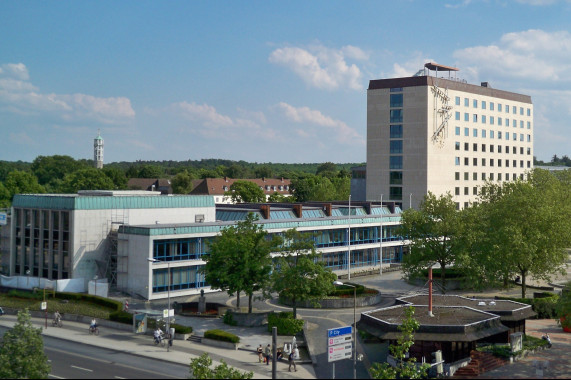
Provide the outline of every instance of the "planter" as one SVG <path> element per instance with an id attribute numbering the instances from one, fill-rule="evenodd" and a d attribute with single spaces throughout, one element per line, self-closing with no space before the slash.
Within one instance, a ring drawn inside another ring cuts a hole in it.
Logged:
<path id="1" fill-rule="evenodd" d="M 238 350 L 239 344 L 240 343 L 235 343 L 223 341 L 221 341 L 205 338 L 201 338 L 201 343 L 212 346 L 221 348 Z"/>
<path id="2" fill-rule="evenodd" d="M 564 325 L 569 317 L 570 316 L 565 316 L 567 317 L 560 317 L 561 326 L 562 326 L 564 332 L 566 332 L 571 333 L 571 326 L 565 327 Z"/>

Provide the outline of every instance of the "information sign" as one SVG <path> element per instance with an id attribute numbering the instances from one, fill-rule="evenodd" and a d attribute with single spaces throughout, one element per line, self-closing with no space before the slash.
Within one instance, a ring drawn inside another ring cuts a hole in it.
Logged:
<path id="1" fill-rule="evenodd" d="M 163 318 L 172 317 L 174 316 L 174 309 L 169 309 L 171 310 L 165 309 L 163 309 Z"/>
<path id="2" fill-rule="evenodd" d="M 336 361 L 344 359 L 351 358 L 352 354 L 352 342 L 347 343 L 328 347 L 328 362 Z"/>
<path id="3" fill-rule="evenodd" d="M 328 339 L 328 346 L 331 346 L 345 343 L 353 341 L 352 340 L 352 335 L 342 335 L 344 336 L 340 336 Z"/>
<path id="4" fill-rule="evenodd" d="M 332 338 L 345 335 L 351 335 L 352 333 L 352 326 L 347 326 L 343 327 L 331 329 L 328 329 L 328 338 Z"/>
<path id="5" fill-rule="evenodd" d="M 0 212 L 0 225 L 6 225 L 7 223 L 7 214 L 4 212 Z"/>
<path id="6" fill-rule="evenodd" d="M 46 310 L 47 308 L 47 301 L 46 303 L 45 301 L 41 303 L 41 310 Z"/>

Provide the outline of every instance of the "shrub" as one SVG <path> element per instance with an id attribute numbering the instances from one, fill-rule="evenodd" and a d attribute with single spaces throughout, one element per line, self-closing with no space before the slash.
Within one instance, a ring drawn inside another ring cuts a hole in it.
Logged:
<path id="1" fill-rule="evenodd" d="M 465 277 L 465 274 L 455 268 L 447 268 L 445 272 L 446 279 L 457 279 Z M 433 278 L 436 279 L 440 279 L 441 275 L 441 268 L 435 268 L 432 270 L 433 274 Z M 421 273 L 423 277 L 429 278 L 428 277 L 428 269 L 424 269 Z"/>
<path id="2" fill-rule="evenodd" d="M 170 326 L 175 329 L 175 332 L 181 334 L 189 334 L 193 332 L 193 328 L 189 326 L 185 326 L 173 323 Z"/>
<path id="3" fill-rule="evenodd" d="M 526 304 L 532 306 L 533 311 L 537 313 L 537 318 L 542 319 L 551 319 L 556 317 L 556 307 L 559 297 L 557 294 L 549 293 L 552 294 L 548 297 L 530 299 L 526 298 L 522 298 L 504 297 L 497 296 L 494 298 L 501 300 L 509 300 Z"/>
<path id="4" fill-rule="evenodd" d="M 223 317 L 223 322 L 231 326 L 237 326 L 237 321 L 235 321 L 233 317 L 233 313 L 229 310 L 227 310 Z"/>
<path id="5" fill-rule="evenodd" d="M 277 327 L 277 331 L 278 335 L 295 335 L 303 330 L 304 321 L 300 319 L 293 319 L 293 313 L 289 312 L 282 312 L 277 314 L 273 313 L 268 315 L 268 331 L 271 332 L 273 327 Z"/>
<path id="6" fill-rule="evenodd" d="M 327 295 L 332 296 L 340 297 L 345 296 L 353 296 L 355 292 L 354 288 L 349 286 L 343 285 L 341 286 L 337 286 L 334 291 Z M 350 283 L 346 283 L 348 284 L 356 286 L 356 291 L 357 297 L 365 292 L 365 287 L 362 285 Z"/>
<path id="7" fill-rule="evenodd" d="M 237 336 L 231 333 L 218 329 L 214 329 L 212 330 L 205 331 L 204 336 L 205 338 L 210 339 L 221 341 L 224 341 L 234 343 L 239 343 L 241 339 Z"/>
<path id="8" fill-rule="evenodd" d="M 132 324 L 133 322 L 133 315 L 127 312 L 123 311 L 114 311 L 116 312 L 111 312 L 109 315 L 109 320 L 114 321 L 121 323 L 128 324 Z"/>

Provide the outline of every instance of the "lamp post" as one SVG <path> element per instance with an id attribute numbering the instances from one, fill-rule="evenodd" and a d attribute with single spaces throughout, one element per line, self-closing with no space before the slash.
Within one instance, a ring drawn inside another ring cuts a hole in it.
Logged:
<path id="1" fill-rule="evenodd" d="M 383 194 L 381 194 L 381 201 L 380 199 L 381 209 L 380 227 L 379 236 L 379 247 L 380 255 L 379 253 L 380 263 L 380 274 L 382 277 L 382 266 L 383 262 L 382 253 L 382 240 L 383 236 L 382 232 L 383 226 L 383 217 L 384 213 L 383 202 Z"/>
<path id="2" fill-rule="evenodd" d="M 353 335 L 353 342 L 354 340 L 353 347 L 353 379 L 356 379 L 356 371 L 357 353 L 356 346 L 357 342 L 356 337 L 356 288 L 358 288 L 354 285 L 347 284 L 339 281 L 335 281 L 334 280 L 333 285 L 338 286 L 343 286 L 343 285 L 351 287 L 354 289 L 354 314 Z"/>
<path id="3" fill-rule="evenodd" d="M 96 275 L 94 276 L 95 288 L 94 295 L 97 296 L 97 286 L 98 276 Z"/>
<path id="4" fill-rule="evenodd" d="M 351 273 L 351 195 L 349 195 L 349 202 L 348 206 L 349 206 L 348 214 L 349 219 L 348 224 L 348 280 L 350 280 Z"/>
<path id="5" fill-rule="evenodd" d="M 29 279 L 30 273 L 31 273 L 29 269 L 27 269 L 25 273 L 27 277 L 27 289 L 29 286 Z"/>
<path id="6" fill-rule="evenodd" d="M 168 276 L 167 285 L 167 296 L 168 300 L 167 313 L 166 331 L 168 340 L 167 345 L 167 352 L 171 351 L 170 350 L 170 342 L 172 338 L 171 336 L 170 338 L 170 285 L 171 287 L 170 280 L 170 262 L 167 261 L 167 278 Z M 150 262 L 155 263 L 162 263 L 163 261 L 157 259 L 151 258 L 146 259 Z"/>

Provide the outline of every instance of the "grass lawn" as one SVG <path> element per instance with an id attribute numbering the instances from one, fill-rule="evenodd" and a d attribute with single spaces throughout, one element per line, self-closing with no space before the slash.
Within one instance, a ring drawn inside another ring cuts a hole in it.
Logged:
<path id="1" fill-rule="evenodd" d="M 63 315 L 66 314 L 75 314 L 93 317 L 100 319 L 109 319 L 109 314 L 114 311 L 114 309 L 98 305 L 83 301 L 69 300 L 63 300 L 49 297 L 47 293 L 46 295 L 47 308 L 49 315 L 57 310 Z M 26 299 L 14 297 L 10 297 L 5 294 L 0 294 L 0 306 L 8 308 L 21 309 L 27 308 L 31 311 L 40 311 L 42 300 Z"/>

